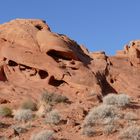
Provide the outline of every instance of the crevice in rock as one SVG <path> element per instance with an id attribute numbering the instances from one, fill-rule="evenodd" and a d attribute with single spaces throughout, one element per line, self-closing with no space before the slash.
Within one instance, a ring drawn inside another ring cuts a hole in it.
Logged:
<path id="1" fill-rule="evenodd" d="M 38 73 L 41 79 L 46 79 L 44 78 L 48 77 L 48 72 L 43 70 L 39 70 Z"/>
<path id="2" fill-rule="evenodd" d="M 18 66 L 18 65 L 15 61 L 9 60 L 8 63 L 8 65 L 13 67 L 14 66 Z"/>
<path id="3" fill-rule="evenodd" d="M 110 82 L 112 85 L 114 82 L 114 81 L 111 77 Z"/>
<path id="4" fill-rule="evenodd" d="M 7 40 L 8 39 L 2 38 L 1 39 L 6 42 Z"/>
<path id="5" fill-rule="evenodd" d="M 132 62 L 130 60 L 130 65 L 133 66 L 134 66 Z"/>
<path id="6" fill-rule="evenodd" d="M 75 67 L 71 67 L 72 70 L 77 70 L 79 69 Z"/>
<path id="7" fill-rule="evenodd" d="M 42 30 L 44 28 L 40 25 L 38 24 L 34 26 L 39 30 Z"/>
<path id="8" fill-rule="evenodd" d="M 64 73 L 66 74 L 63 74 L 61 79 L 64 79 L 66 75 L 67 76 L 71 76 L 72 75 L 68 72 Z M 65 83 L 66 83 L 66 82 L 65 81 Z M 67 84 L 68 84 L 68 83 L 67 82 Z"/>
<path id="9" fill-rule="evenodd" d="M 3 60 L 4 61 L 6 61 L 8 59 L 4 57 Z"/>
<path id="10" fill-rule="evenodd" d="M 0 104 L 4 104 L 11 103 L 9 100 L 5 99 L 4 99 L 0 97 Z"/>
<path id="11" fill-rule="evenodd" d="M 51 76 L 49 80 L 49 83 L 47 83 L 53 86 L 57 87 L 64 83 L 67 83 L 63 80 L 58 80 L 54 78 L 56 77 L 52 76 Z"/>
<path id="12" fill-rule="evenodd" d="M 110 83 L 107 81 L 106 77 L 107 75 L 106 74 L 103 74 L 99 72 L 96 74 L 97 79 L 99 79 L 100 82 L 99 82 L 102 89 L 102 93 L 104 97 L 104 95 L 107 95 L 108 93 L 117 93 L 117 91 L 112 87 L 112 85 L 110 84 L 112 82 L 114 83 L 114 80 L 113 79 L 112 80 L 110 79 L 111 80 Z M 113 81 L 112 81 L 113 80 Z"/>
<path id="13" fill-rule="evenodd" d="M 27 69 L 33 69 L 31 67 L 21 64 L 20 63 L 19 68 L 22 72 L 23 71 Z"/>
<path id="14" fill-rule="evenodd" d="M 29 73 L 30 70 L 34 72 L 33 73 L 29 75 L 31 76 L 35 76 L 38 72 L 38 76 L 39 75 L 41 79 L 43 79 L 47 78 L 49 74 L 48 73 L 47 71 L 43 70 L 38 70 L 35 68 L 30 67 L 22 64 L 19 64 L 19 69 L 22 71 L 28 71 Z"/>
<path id="15" fill-rule="evenodd" d="M 72 57 L 68 54 L 67 54 L 64 52 L 62 52 L 54 50 L 49 50 L 47 53 L 48 55 L 52 57 L 55 61 L 58 61 L 59 59 L 68 60 L 72 60 Z"/>
<path id="16" fill-rule="evenodd" d="M 30 51 L 25 51 L 25 53 L 34 54 Z"/>
<path id="17" fill-rule="evenodd" d="M 5 68 L 1 67 L 0 76 L 0 80 L 3 81 L 7 81 L 7 78 L 5 74 L 4 69 Z"/>
<path id="18" fill-rule="evenodd" d="M 75 65 L 75 61 L 73 61 L 69 62 L 73 65 Z"/>

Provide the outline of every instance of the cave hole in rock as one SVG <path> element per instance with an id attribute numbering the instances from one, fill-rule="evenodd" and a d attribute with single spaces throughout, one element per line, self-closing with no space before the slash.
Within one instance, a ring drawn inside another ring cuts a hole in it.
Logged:
<path id="1" fill-rule="evenodd" d="M 79 69 L 75 67 L 71 67 L 72 70 L 77 70 Z"/>
<path id="2" fill-rule="evenodd" d="M 8 63 L 9 66 L 17 66 L 19 65 L 15 62 L 11 60 L 9 60 Z"/>
<path id="3" fill-rule="evenodd" d="M 131 45 L 134 46 L 135 44 L 135 42 L 132 42 Z"/>
<path id="4" fill-rule="evenodd" d="M 39 70 L 39 72 L 38 73 L 41 79 L 46 79 L 44 78 L 48 77 L 48 72 L 43 70 Z"/>
<path id="5" fill-rule="evenodd" d="M 4 61 L 6 61 L 8 59 L 4 57 L 3 60 Z"/>
<path id="6" fill-rule="evenodd" d="M 54 50 L 51 50 L 46 53 L 53 58 L 53 59 L 57 61 L 59 59 L 67 60 L 71 60 L 73 59 L 69 57 L 69 55 L 64 52 L 62 52 Z"/>
<path id="7" fill-rule="evenodd" d="M 22 72 L 23 71 L 27 69 L 33 69 L 31 67 L 21 64 L 20 63 L 19 68 Z"/>
<path id="8" fill-rule="evenodd" d="M 111 83 L 112 83 L 113 85 L 114 81 L 111 77 L 110 82 Z"/>
<path id="9" fill-rule="evenodd" d="M 64 83 L 66 82 L 63 80 L 58 80 L 54 78 L 56 77 L 52 76 L 51 76 L 49 80 L 49 84 L 53 86 L 56 86 L 57 87 Z"/>
<path id="10" fill-rule="evenodd" d="M 130 66 L 133 66 L 133 64 L 134 63 L 130 62 Z"/>
<path id="11" fill-rule="evenodd" d="M 44 28 L 40 25 L 38 24 L 34 26 L 39 30 L 42 30 Z"/>

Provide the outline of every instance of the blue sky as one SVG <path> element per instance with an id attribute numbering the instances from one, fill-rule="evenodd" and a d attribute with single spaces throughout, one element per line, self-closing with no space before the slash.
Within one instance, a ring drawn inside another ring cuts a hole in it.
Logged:
<path id="1" fill-rule="evenodd" d="M 123 49 L 124 44 L 128 43 L 131 40 L 140 39 L 140 0 L 0 0 L 0 24 L 16 18 L 37 18 L 46 20 L 46 21 L 54 32 L 65 34 L 79 43 L 85 45 L 90 51 L 94 51 L 103 50 L 109 55 L 115 54 L 116 50 Z"/>

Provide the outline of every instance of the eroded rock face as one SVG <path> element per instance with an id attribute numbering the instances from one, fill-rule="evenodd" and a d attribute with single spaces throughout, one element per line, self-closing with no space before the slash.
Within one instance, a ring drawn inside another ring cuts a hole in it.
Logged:
<path id="1" fill-rule="evenodd" d="M 0 106 L 7 106 L 13 109 L 13 113 L 20 108 L 22 101 L 30 99 L 36 103 L 39 111 L 34 112 L 38 117 L 32 120 L 32 127 L 24 134 L 20 135 L 20 139 L 28 139 L 31 135 L 44 129 L 53 130 L 58 138 L 59 139 L 70 139 L 84 140 L 89 138 L 81 135 L 81 129 L 83 125 L 83 122 L 90 109 L 100 104 L 104 95 L 111 93 L 124 93 L 130 95 L 135 103 L 134 108 L 131 106 L 130 110 L 127 107 L 127 112 L 133 110 L 138 113 L 140 98 L 140 40 L 132 41 L 127 45 L 125 45 L 124 50 L 117 51 L 116 56 L 107 56 L 104 51 L 90 52 L 82 45 L 80 45 L 66 36 L 61 34 L 53 33 L 45 22 L 45 21 L 34 19 L 17 19 L 1 25 L 0 26 Z M 65 96 L 69 101 L 66 103 L 59 103 L 54 105 L 41 101 L 42 95 L 44 92 L 53 93 Z M 54 109 L 58 110 L 62 119 L 62 125 L 48 125 L 43 122 L 41 117 L 46 117 L 46 113 Z M 0 136 L 5 136 L 10 139 L 16 136 L 10 124 L 17 124 L 17 121 L 10 117 L 0 117 L 2 122 L 6 122 L 7 127 L 0 128 Z M 105 135 L 97 131 L 97 136 L 93 137 L 95 139 L 106 139 Z M 115 132 L 113 135 L 107 135 L 107 139 L 117 139 Z"/>
<path id="2" fill-rule="evenodd" d="M 63 84 L 72 86 L 80 88 L 82 86 L 93 88 L 93 87 L 97 87 L 98 90 L 101 91 L 98 80 L 95 74 L 87 67 L 90 65 L 92 58 L 84 52 L 82 48 L 74 41 L 70 39 L 65 35 L 53 33 L 45 22 L 41 20 L 31 20 L 17 19 L 5 24 L 0 25 L 0 49 L 1 79 L 3 82 L 6 78 L 10 82 L 19 86 L 38 87 L 46 88 L 50 85 L 56 87 L 58 87 Z"/>
<path id="3" fill-rule="evenodd" d="M 70 39 L 66 36 L 62 34 L 53 33 L 45 22 L 45 21 L 34 19 L 17 19 L 1 25 L 0 26 L 0 81 L 5 83 L 7 82 L 21 88 L 36 89 L 43 90 L 50 89 L 53 91 L 65 92 L 80 94 L 81 98 L 86 98 L 81 93 L 87 93 L 91 92 L 96 94 L 103 95 L 107 94 L 111 92 L 125 92 L 129 94 L 134 93 L 134 92 L 138 94 L 140 86 L 138 82 L 140 78 L 140 47 L 140 41 L 132 41 L 124 47 L 124 50 L 118 51 L 116 56 L 108 57 L 105 53 L 100 51 L 91 53 L 82 45 L 77 44 L 76 42 Z"/>
<path id="4" fill-rule="evenodd" d="M 111 65 L 109 65 L 108 70 L 109 76 L 107 76 L 108 81 L 110 81 L 110 83 L 117 93 L 118 92 L 122 92 L 130 94 L 132 96 L 134 96 L 139 97 L 140 83 L 139 84 L 140 74 L 140 41 L 138 40 L 134 41 L 132 41 L 127 45 L 125 45 L 124 50 L 117 52 L 117 55 L 109 58 Z"/>

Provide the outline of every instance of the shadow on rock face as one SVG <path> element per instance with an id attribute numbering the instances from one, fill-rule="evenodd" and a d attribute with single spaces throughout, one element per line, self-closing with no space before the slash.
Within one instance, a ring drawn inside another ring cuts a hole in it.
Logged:
<path id="1" fill-rule="evenodd" d="M 117 92 L 111 85 L 107 80 L 106 77 L 106 75 L 99 73 L 96 74 L 98 80 L 99 78 L 100 80 L 100 85 L 102 89 L 102 93 L 103 95 L 107 95 L 109 93 L 117 93 Z"/>
<path id="2" fill-rule="evenodd" d="M 1 67 L 0 72 L 0 81 L 7 81 L 7 80 L 3 67 Z"/>

